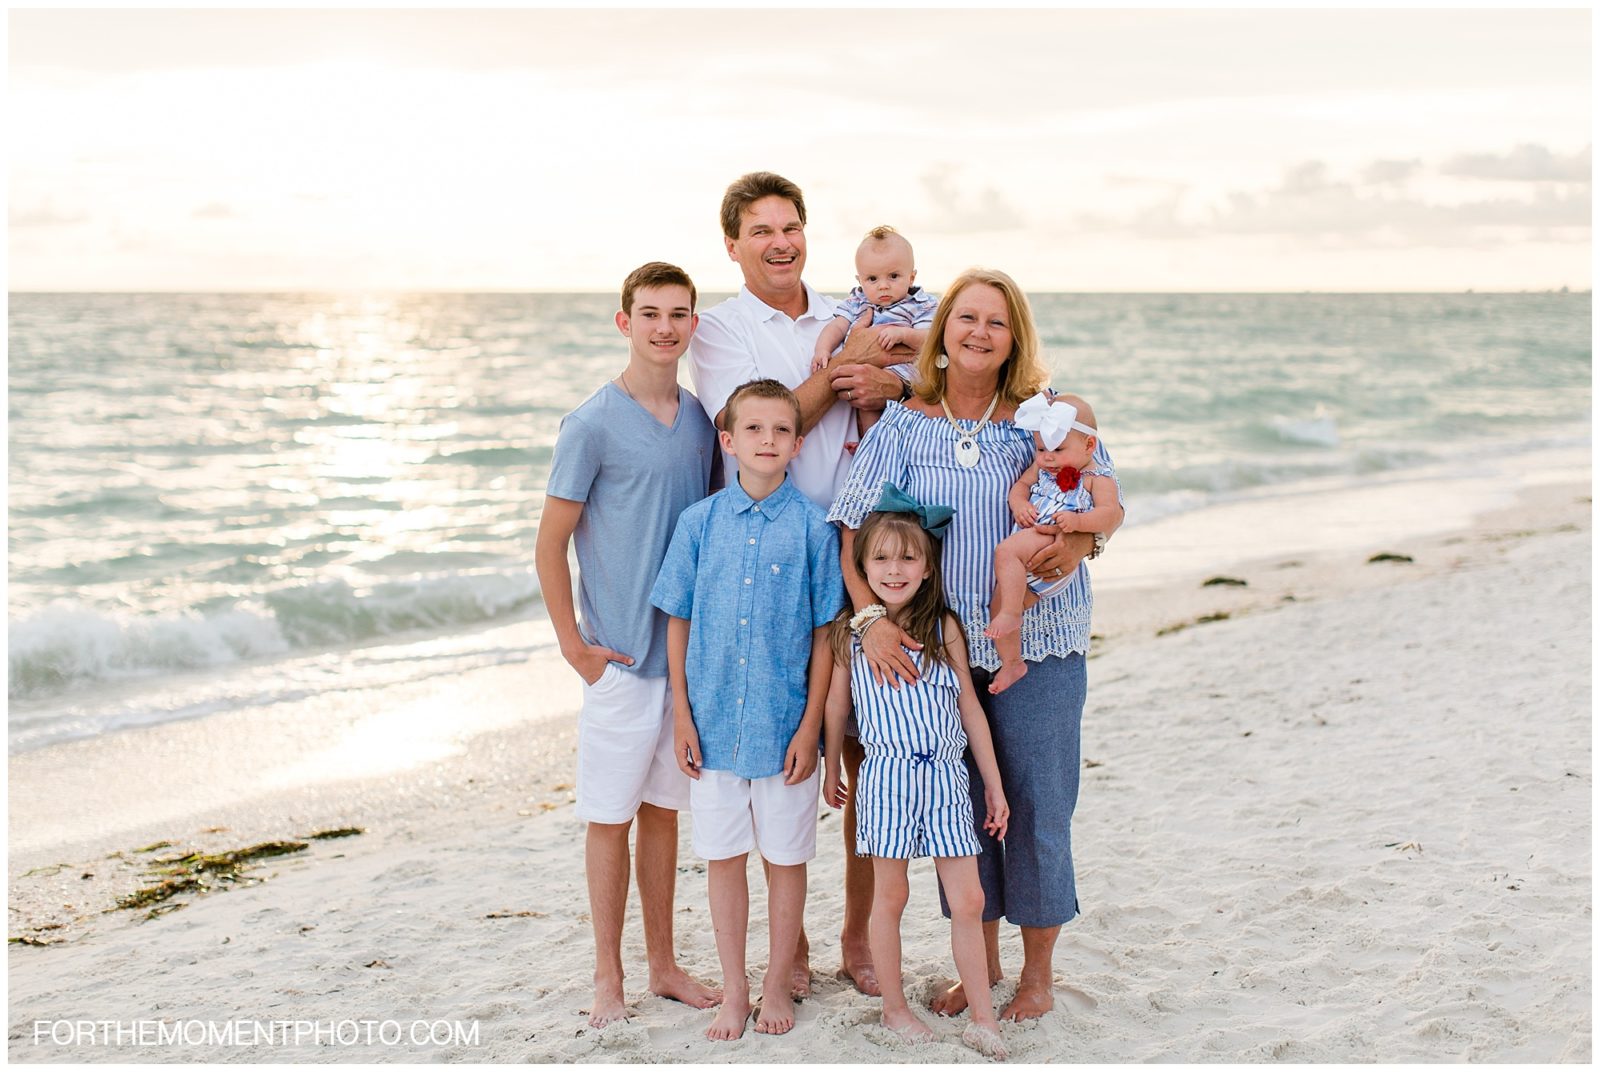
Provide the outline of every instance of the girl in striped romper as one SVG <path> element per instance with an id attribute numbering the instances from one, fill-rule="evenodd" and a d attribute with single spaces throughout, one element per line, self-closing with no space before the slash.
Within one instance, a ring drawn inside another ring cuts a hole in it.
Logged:
<path id="1" fill-rule="evenodd" d="M 963 754 L 969 743 L 985 787 L 985 830 L 1003 838 L 1009 817 L 988 725 L 970 677 L 966 640 L 958 620 L 944 604 L 938 549 L 926 527 L 928 510 L 943 512 L 941 532 L 951 512 L 945 507 L 920 508 L 889 486 L 884 489 L 885 501 L 897 497 L 923 514 L 885 511 L 886 501 L 865 519 L 854 545 L 855 562 L 880 604 L 863 613 L 879 612 L 922 644 L 922 651 L 910 653 L 923 675 L 914 686 L 898 688 L 875 681 L 851 629 L 848 607 L 834 624 L 834 662 L 825 711 L 826 761 L 825 800 L 837 809 L 846 802 L 839 767 L 845 727 L 853 703 L 865 756 L 855 787 L 858 854 L 874 857 L 874 895 L 869 924 L 869 942 L 882 989 L 882 1024 L 913 1043 L 933 1038 L 933 1030 L 908 1007 L 901 977 L 900 920 L 908 899 L 907 866 L 912 857 L 932 856 L 950 908 L 954 961 L 968 997 L 972 1021 L 961 1036 L 964 1043 L 998 1060 L 1007 1056 L 989 994 L 982 921 L 984 898 L 975 861 L 980 849 Z"/>

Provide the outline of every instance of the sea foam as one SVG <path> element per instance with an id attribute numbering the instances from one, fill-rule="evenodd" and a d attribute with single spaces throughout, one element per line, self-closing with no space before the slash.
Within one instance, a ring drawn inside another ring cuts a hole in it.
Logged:
<path id="1" fill-rule="evenodd" d="M 155 616 L 119 616 L 60 601 L 12 625 L 9 637 L 10 699 L 44 698 L 87 684 L 216 667 L 314 648 L 376 639 L 411 630 L 467 625 L 489 621 L 529 608 L 538 598 L 538 586 L 531 570 L 508 572 L 478 572 L 419 577 L 359 588 L 339 580 L 274 591 L 228 608 Z"/>

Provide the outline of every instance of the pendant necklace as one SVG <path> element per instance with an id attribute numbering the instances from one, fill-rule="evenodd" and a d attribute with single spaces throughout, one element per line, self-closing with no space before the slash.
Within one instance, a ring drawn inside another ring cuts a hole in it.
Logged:
<path id="1" fill-rule="evenodd" d="M 974 468 L 980 460 L 981 452 L 977 442 L 977 437 L 986 425 L 998 402 L 1000 393 L 996 392 L 976 427 L 970 433 L 964 432 L 957 424 L 944 398 L 940 397 L 940 405 L 957 438 L 954 450 L 955 459 L 960 466 L 969 469 Z"/>

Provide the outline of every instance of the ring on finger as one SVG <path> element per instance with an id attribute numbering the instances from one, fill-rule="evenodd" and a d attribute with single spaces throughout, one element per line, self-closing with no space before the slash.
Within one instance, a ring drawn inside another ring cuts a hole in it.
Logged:
<path id="1" fill-rule="evenodd" d="M 845 396 L 847 400 L 853 399 L 853 389 L 846 389 Z"/>

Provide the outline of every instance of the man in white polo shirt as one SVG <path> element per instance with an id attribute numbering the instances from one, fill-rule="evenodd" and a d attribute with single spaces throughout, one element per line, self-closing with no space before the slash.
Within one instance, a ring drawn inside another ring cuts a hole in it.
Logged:
<path id="1" fill-rule="evenodd" d="M 721 207 L 721 224 L 730 259 L 739 264 L 745 281 L 738 295 L 702 312 L 688 354 L 696 396 L 720 429 L 725 402 L 739 384 L 769 376 L 793 390 L 799 402 L 804 447 L 788 469 L 799 491 L 824 509 L 829 508 L 846 477 L 851 459 L 844 445 L 856 438 L 852 407 L 881 409 L 888 398 L 903 399 L 910 393 L 906 381 L 885 366 L 909 361 L 914 355 L 904 346 L 885 352 L 877 344 L 879 328 L 857 327 L 826 369 L 813 374 L 809 369 L 818 337 L 834 316 L 834 302 L 801 281 L 806 258 L 804 199 L 798 187 L 775 173 L 755 172 L 740 177 L 727 189 Z M 872 897 L 872 861 L 854 856 L 854 807 L 845 815 L 846 905 L 841 940 L 844 968 L 860 991 L 875 996 L 880 993 L 867 940 L 867 923 Z M 809 944 L 803 929 L 796 960 L 795 993 L 805 996 L 810 991 Z M 854 785 L 862 754 L 856 739 L 848 737 L 843 757 L 849 782 Z M 725 456 L 725 477 L 732 484 L 737 463 Z"/>

